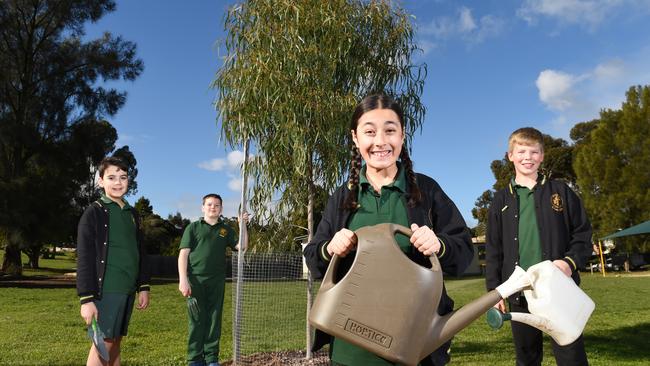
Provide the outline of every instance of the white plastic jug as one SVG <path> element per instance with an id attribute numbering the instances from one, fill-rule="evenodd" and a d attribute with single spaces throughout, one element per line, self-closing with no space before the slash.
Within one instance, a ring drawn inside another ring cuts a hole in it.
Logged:
<path id="1" fill-rule="evenodd" d="M 563 346 L 572 343 L 579 337 L 595 307 L 595 303 L 575 283 L 550 261 L 545 261 L 530 267 L 526 272 L 530 284 L 524 291 L 530 313 L 516 313 L 500 314 L 497 309 L 491 309 L 488 313 L 488 323 L 494 328 L 499 328 L 504 320 L 509 320 L 521 322 L 537 328 L 550 335 L 558 344 Z M 519 266 L 516 271 L 523 271 Z"/>
<path id="2" fill-rule="evenodd" d="M 527 270 L 532 288 L 524 291 L 530 313 L 549 320 L 551 329 L 547 331 L 555 340 L 560 345 L 570 344 L 579 337 L 595 307 L 595 303 L 575 283 L 572 279 L 566 275 L 550 261 L 545 261 L 532 266 Z"/>

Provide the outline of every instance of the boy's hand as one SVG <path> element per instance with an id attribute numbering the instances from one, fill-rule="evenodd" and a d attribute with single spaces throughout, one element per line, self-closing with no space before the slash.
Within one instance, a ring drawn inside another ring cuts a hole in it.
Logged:
<path id="1" fill-rule="evenodd" d="M 243 212 L 239 218 L 238 216 L 238 222 L 241 222 L 242 220 L 247 224 L 249 223 L 250 219 L 253 215 L 248 213 L 249 212 Z"/>
<path id="2" fill-rule="evenodd" d="M 351 251 L 356 248 L 357 242 L 357 238 L 356 234 L 352 231 L 344 228 L 337 232 L 330 242 L 327 246 L 327 250 L 331 257 L 334 253 L 340 257 L 344 257 Z"/>
<path id="3" fill-rule="evenodd" d="M 179 281 L 179 290 L 184 297 L 188 297 L 191 296 L 191 287 L 187 278 L 181 278 Z"/>
<path id="4" fill-rule="evenodd" d="M 506 300 L 502 299 L 492 307 L 496 308 L 503 313 L 507 312 L 506 311 L 505 301 Z"/>
<path id="5" fill-rule="evenodd" d="M 80 314 L 81 316 L 84 320 L 87 326 L 91 324 L 93 318 L 98 319 L 98 311 L 94 302 L 89 302 L 81 305 Z"/>
<path id="6" fill-rule="evenodd" d="M 430 256 L 434 254 L 438 253 L 441 247 L 440 241 L 432 230 L 428 226 L 424 226 L 420 227 L 415 223 L 411 225 L 411 229 L 413 233 L 410 239 L 410 241 L 420 252 L 426 256 Z"/>
<path id="7" fill-rule="evenodd" d="M 566 261 L 560 259 L 552 261 L 554 262 L 552 263 L 563 272 L 566 276 L 571 277 L 572 271 L 569 265 Z"/>
<path id="8" fill-rule="evenodd" d="M 138 305 L 135 307 L 140 310 L 143 310 L 147 308 L 149 304 L 149 291 L 140 291 L 138 297 Z"/>

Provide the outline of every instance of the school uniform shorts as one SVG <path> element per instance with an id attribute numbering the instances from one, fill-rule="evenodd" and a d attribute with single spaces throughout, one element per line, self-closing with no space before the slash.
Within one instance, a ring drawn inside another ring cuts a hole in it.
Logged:
<path id="1" fill-rule="evenodd" d="M 95 301 L 95 304 L 98 310 L 98 317 L 97 321 L 99 327 L 104 334 L 106 338 L 110 339 L 122 336 L 126 336 L 128 331 L 128 327 L 134 304 L 135 294 L 104 293 L 101 300 Z"/>

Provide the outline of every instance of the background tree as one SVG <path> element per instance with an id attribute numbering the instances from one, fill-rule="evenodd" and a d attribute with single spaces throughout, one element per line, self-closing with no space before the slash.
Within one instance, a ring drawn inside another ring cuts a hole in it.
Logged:
<path id="1" fill-rule="evenodd" d="M 407 12 L 388 1 L 337 0 L 333 1 L 308 0 L 295 2 L 251 0 L 237 5 L 229 10 L 225 18 L 226 39 L 224 43 L 226 54 L 213 84 L 218 91 L 216 107 L 219 112 L 222 135 L 232 148 L 250 139 L 257 151 L 249 166 L 254 185 L 251 206 L 259 220 L 268 223 L 286 220 L 289 213 L 300 207 L 306 207 L 308 235 L 313 233 L 317 184 L 329 193 L 338 184 L 347 168 L 350 142 L 348 126 L 353 107 L 361 97 L 371 91 L 384 91 L 395 96 L 405 110 L 405 127 L 409 143 L 413 133 L 422 123 L 424 108 L 420 101 L 426 67 L 412 65 L 412 55 L 418 48 L 413 42 L 413 30 Z"/>
<path id="2" fill-rule="evenodd" d="M 191 220 L 187 218 L 182 217 L 181 213 L 177 211 L 174 215 L 170 214 L 168 216 L 167 221 L 168 221 L 178 229 L 182 231 L 191 223 Z"/>
<path id="3" fill-rule="evenodd" d="M 73 156 L 78 157 L 69 163 L 75 163 L 80 165 L 79 170 L 87 169 L 86 174 L 75 183 L 79 188 L 78 194 L 75 198 L 74 204 L 77 208 L 80 214 L 90 203 L 98 199 L 101 194 L 100 188 L 97 184 L 98 172 L 98 165 L 102 159 L 115 149 L 115 143 L 118 137 L 116 129 L 108 122 L 104 120 L 99 121 L 91 120 L 87 120 L 71 126 L 72 134 L 72 145 L 74 148 Z"/>
<path id="4" fill-rule="evenodd" d="M 184 218 L 178 211 L 173 215 L 170 214 L 166 220 L 155 213 L 149 199 L 142 197 L 137 200 L 133 206 L 140 218 L 144 244 L 149 255 L 158 255 L 177 256 L 182 235 L 185 228 L 190 223 L 190 219 Z"/>
<path id="5" fill-rule="evenodd" d="M 570 133 L 581 138 L 575 153 L 575 167 L 578 177 L 577 182 L 580 187 L 584 203 L 594 228 L 594 237 L 601 237 L 616 231 L 642 222 L 650 218 L 650 141 L 650 86 L 633 86 L 626 92 L 626 100 L 618 111 L 607 109 L 600 112 L 600 118 L 587 124 L 579 124 Z M 638 241 L 626 240 L 628 250 L 638 250 Z"/>
<path id="6" fill-rule="evenodd" d="M 486 190 L 475 202 L 475 206 L 471 211 L 474 218 L 478 220 L 478 224 L 473 228 L 473 236 L 481 236 L 486 234 L 487 221 L 488 211 L 494 195 L 494 190 Z"/>
<path id="7" fill-rule="evenodd" d="M 46 239 L 40 228 L 69 227 L 48 220 L 57 220 L 70 214 L 69 209 L 79 189 L 77 183 L 86 179 L 91 166 L 84 157 L 91 156 L 90 152 L 71 157 L 68 152 L 75 125 L 113 115 L 125 103 L 125 93 L 99 85 L 98 80 L 134 80 L 142 71 L 142 61 L 135 57 L 135 45 L 106 33 L 99 39 L 83 42 L 84 24 L 89 21 L 94 22 L 115 8 L 114 2 L 109 0 L 68 0 L 56 1 L 34 0 L 11 0 L 0 2 L 0 117 L 0 227 L 8 234 L 2 270 L 14 274 L 20 274 L 22 270 L 20 255 L 21 248 L 37 246 Z M 94 141 L 86 141 L 85 146 L 76 145 L 77 149 L 90 148 Z M 83 170 L 77 165 L 79 160 L 86 164 Z M 47 235 L 51 241 L 59 235 Z"/>
<path id="8" fill-rule="evenodd" d="M 153 206 L 151 205 L 150 200 L 144 197 L 141 197 L 135 202 L 133 206 L 139 215 L 141 219 L 145 219 L 145 218 L 154 214 L 153 210 Z"/>
<path id="9" fill-rule="evenodd" d="M 112 155 L 119 158 L 127 164 L 129 170 L 128 175 L 128 189 L 125 195 L 135 195 L 137 192 L 137 188 L 138 184 L 136 179 L 138 174 L 137 161 L 134 155 L 130 150 L 128 145 L 126 145 L 114 151 Z"/>

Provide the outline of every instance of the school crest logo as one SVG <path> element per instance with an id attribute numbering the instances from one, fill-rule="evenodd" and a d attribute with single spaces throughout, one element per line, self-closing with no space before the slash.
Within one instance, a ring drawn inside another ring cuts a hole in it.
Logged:
<path id="1" fill-rule="evenodd" d="M 554 193 L 551 197 L 551 205 L 553 210 L 557 212 L 562 212 L 564 208 L 563 206 L 563 202 L 559 194 L 558 193 Z"/>
<path id="2" fill-rule="evenodd" d="M 225 228 L 221 228 L 219 231 L 219 236 L 222 237 L 226 237 L 228 232 L 227 231 Z"/>

